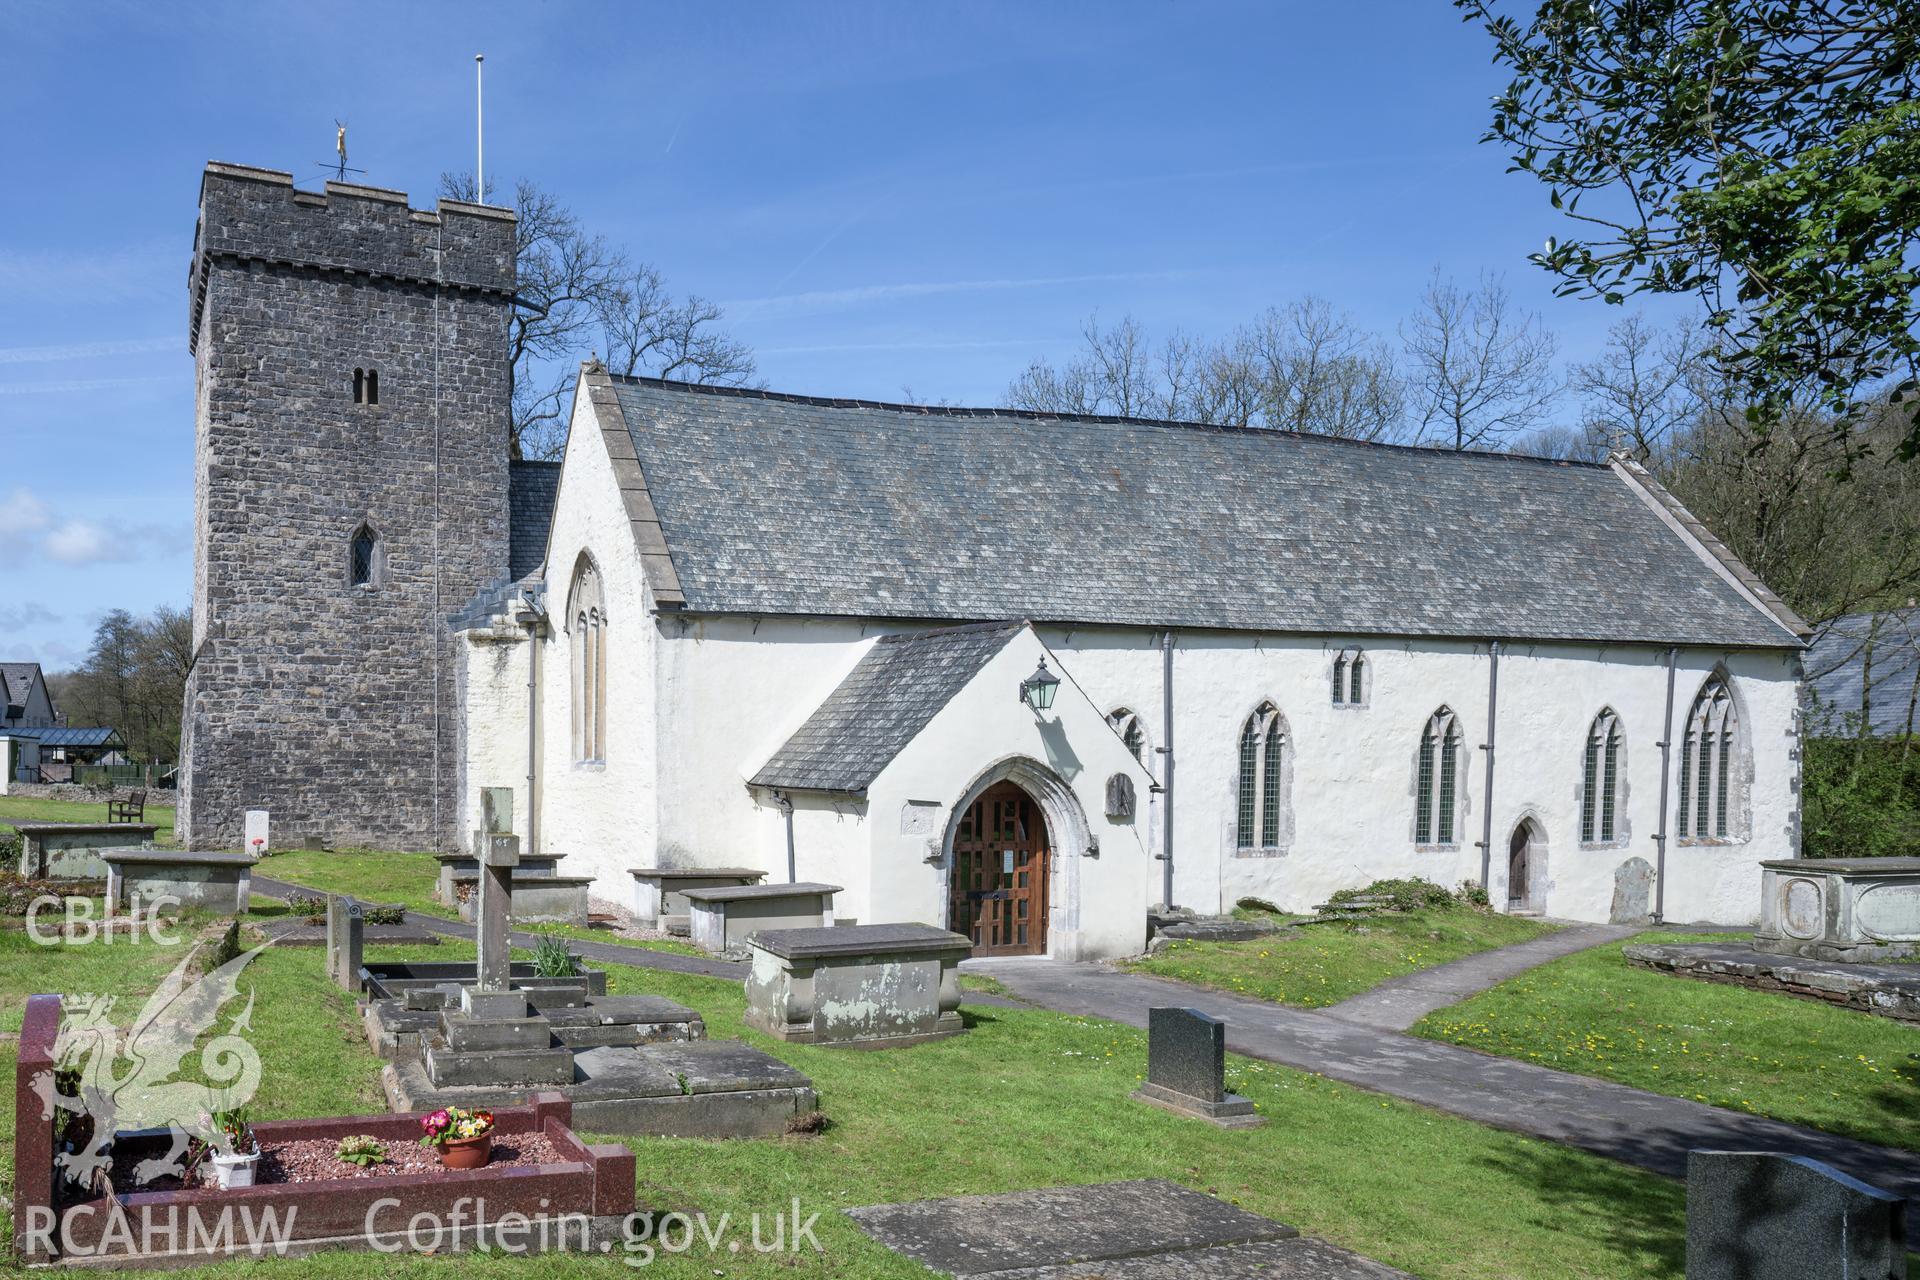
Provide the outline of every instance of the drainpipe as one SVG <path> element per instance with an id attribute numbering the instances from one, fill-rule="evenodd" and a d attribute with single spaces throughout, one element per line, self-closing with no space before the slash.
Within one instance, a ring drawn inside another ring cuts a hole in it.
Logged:
<path id="1" fill-rule="evenodd" d="M 527 601 L 529 608 L 523 619 L 529 645 L 529 672 L 527 686 L 528 711 L 527 732 L 527 794 L 528 854 L 537 854 L 540 848 L 539 829 L 537 732 L 538 720 L 538 670 L 542 614 Z"/>
<path id="2" fill-rule="evenodd" d="M 1654 905 L 1651 923 L 1658 925 L 1664 923 L 1664 878 L 1668 841 L 1671 736 L 1676 674 L 1677 648 L 1670 646 L 1667 652 L 1667 682 L 1662 737 L 1658 744 L 1661 752 L 1661 781 L 1659 797 L 1659 826 L 1654 838 L 1657 850 Z"/>
<path id="3" fill-rule="evenodd" d="M 1490 895 L 1491 845 L 1493 816 L 1492 807 L 1494 779 L 1498 674 L 1501 643 L 1498 639 L 1489 642 L 1490 663 L 1486 725 L 1486 741 L 1482 746 L 1485 756 L 1483 812 L 1483 837 L 1480 843 L 1482 853 L 1481 888 Z"/>
<path id="4" fill-rule="evenodd" d="M 1163 721 L 1162 746 L 1158 749 L 1162 757 L 1163 879 L 1163 906 L 1173 908 L 1174 792 L 1174 711 L 1173 676 L 1174 633 L 1169 629 L 1162 634 L 1163 674 Z"/>
<path id="5" fill-rule="evenodd" d="M 789 793 L 775 791 L 772 795 L 784 818 L 788 883 L 797 883 L 794 825 L 794 805 Z"/>

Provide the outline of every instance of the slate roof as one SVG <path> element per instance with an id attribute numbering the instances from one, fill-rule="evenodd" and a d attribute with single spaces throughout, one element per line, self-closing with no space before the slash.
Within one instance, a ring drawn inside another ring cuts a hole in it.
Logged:
<path id="1" fill-rule="evenodd" d="M 1608 466 L 1380 445 L 1279 432 L 1144 421 L 840 401 L 619 377 L 611 381 L 688 612 L 970 621 L 1014 616 L 1054 622 L 1340 634 L 1414 635 L 1797 647 L 1797 636 L 1729 583 L 1658 513 L 1659 499 Z"/>
<path id="2" fill-rule="evenodd" d="M 36 680 L 40 677 L 41 669 L 38 663 L 0 663 L 0 703 L 25 706 Z"/>
<path id="3" fill-rule="evenodd" d="M 512 461 L 509 465 L 509 571 L 511 579 L 517 582 L 539 571 L 544 561 L 561 468 L 560 462 Z"/>
<path id="4" fill-rule="evenodd" d="M 1908 732 L 1910 710 L 1920 676 L 1920 607 L 1875 614 L 1847 615 L 1827 625 L 1805 655 L 1805 667 L 1816 702 L 1814 732 L 1846 736 L 1858 731 L 1864 682 L 1871 679 L 1871 690 L 1867 701 L 1870 731 L 1874 736 L 1894 736 Z M 1915 717 L 1914 728 L 1920 728 L 1920 717 Z"/>
<path id="5" fill-rule="evenodd" d="M 807 720 L 750 780 L 754 786 L 862 793 L 887 765 L 975 675 L 1026 625 L 1018 622 L 1002 622 L 919 633 L 883 635 Z"/>

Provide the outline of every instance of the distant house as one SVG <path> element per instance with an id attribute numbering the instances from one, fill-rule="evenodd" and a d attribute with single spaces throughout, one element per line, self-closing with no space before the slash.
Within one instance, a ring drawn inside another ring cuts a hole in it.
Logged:
<path id="1" fill-rule="evenodd" d="M 1809 649 L 1804 660 L 1813 701 L 1810 729 L 1813 736 L 1856 736 L 1864 726 L 1868 737 L 1905 737 L 1920 729 L 1920 606 L 1903 609 L 1843 616 L 1827 625 Z"/>
<path id="2" fill-rule="evenodd" d="M 52 727 L 57 724 L 57 717 L 40 664 L 29 662 L 0 663 L 0 696 L 4 696 L 4 706 L 0 706 L 0 731 L 16 728 Z"/>
<path id="3" fill-rule="evenodd" d="M 45 677 L 37 662 L 0 663 L 0 695 L 4 695 L 4 705 L 0 705 L 0 794 L 5 794 L 11 783 L 71 782 L 75 764 L 124 763 L 127 743 L 117 729 L 104 726 L 65 726 L 52 701 Z"/>

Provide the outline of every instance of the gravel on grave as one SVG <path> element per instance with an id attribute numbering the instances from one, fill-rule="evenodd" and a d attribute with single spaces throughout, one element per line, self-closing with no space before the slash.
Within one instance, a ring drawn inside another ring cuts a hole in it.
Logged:
<path id="1" fill-rule="evenodd" d="M 256 1170 L 256 1184 L 300 1183 L 350 1178 L 374 1178 L 442 1171 L 437 1151 L 410 1139 L 383 1141 L 387 1160 L 365 1168 L 342 1161 L 335 1155 L 339 1139 L 315 1139 L 290 1142 L 262 1142 L 262 1157 Z M 565 1163 L 569 1160 L 545 1135 L 517 1133 L 495 1137 L 487 1168 Z M 179 1188 L 178 1178 L 167 1176 L 143 1185 L 135 1184 L 133 1174 L 135 1160 L 115 1158 L 112 1179 L 116 1192 L 169 1190 Z M 210 1160 L 198 1172 L 198 1180 L 209 1187 L 216 1184 Z"/>

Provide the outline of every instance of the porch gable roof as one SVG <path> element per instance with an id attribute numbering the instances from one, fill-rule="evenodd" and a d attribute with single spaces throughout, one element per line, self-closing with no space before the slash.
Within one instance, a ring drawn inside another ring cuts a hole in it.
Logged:
<path id="1" fill-rule="evenodd" d="M 947 628 L 923 633 L 883 635 L 806 721 L 749 781 L 752 786 L 774 789 L 863 793 L 885 768 L 1027 623 L 1015 621 Z"/>

